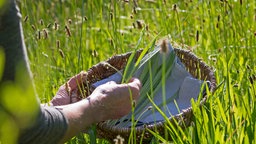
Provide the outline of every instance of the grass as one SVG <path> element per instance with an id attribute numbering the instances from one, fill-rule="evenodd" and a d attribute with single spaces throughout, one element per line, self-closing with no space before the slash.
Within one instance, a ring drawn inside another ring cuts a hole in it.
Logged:
<path id="1" fill-rule="evenodd" d="M 54 95 L 58 89 L 67 79 L 81 71 L 86 70 L 95 64 L 108 58 L 113 55 L 123 53 L 128 51 L 132 51 L 136 48 L 145 48 L 158 34 L 160 38 L 169 35 L 178 43 L 182 46 L 184 44 L 190 47 L 183 47 L 192 51 L 215 70 L 216 79 L 218 84 L 222 83 L 214 94 L 210 95 L 205 105 L 200 109 L 197 102 L 192 101 L 194 117 L 191 126 L 182 131 L 179 129 L 174 130 L 166 125 L 170 135 L 175 139 L 174 143 L 255 143 L 256 131 L 256 126 L 255 122 L 256 114 L 256 89 L 255 82 L 256 69 L 255 65 L 256 61 L 255 57 L 256 49 L 256 14 L 255 10 L 256 2 L 248 0 L 239 0 L 229 1 L 225 0 L 203 1 L 188 0 L 184 1 L 173 0 L 171 1 L 160 0 L 144 1 L 116 1 L 110 0 L 106 1 L 100 0 L 95 1 L 75 0 L 71 2 L 58 0 L 44 1 L 35 1 L 23 0 L 21 3 L 21 9 L 23 17 L 23 24 L 26 44 L 28 51 L 31 68 L 33 73 L 37 91 L 42 102 L 48 102 Z M 94 141 L 95 139 L 90 140 L 89 135 L 81 134 L 67 143 L 88 143 Z M 156 132 L 155 134 L 154 143 L 166 142 L 165 138 L 161 138 Z M 145 34 L 141 37 L 141 26 L 146 28 Z M 109 143 L 102 139 L 96 139 L 97 143 Z M 139 39 L 141 43 L 137 46 Z"/>

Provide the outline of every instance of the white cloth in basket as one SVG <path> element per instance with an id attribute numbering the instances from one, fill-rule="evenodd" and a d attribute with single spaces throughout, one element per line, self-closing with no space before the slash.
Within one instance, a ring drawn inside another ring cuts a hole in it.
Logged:
<path id="1" fill-rule="evenodd" d="M 164 112 L 167 117 L 170 117 L 178 114 L 183 110 L 188 108 L 191 107 L 191 99 L 197 100 L 198 97 L 200 93 L 204 91 L 205 90 L 201 88 L 204 82 L 205 81 L 202 81 L 192 77 L 192 76 L 185 68 L 178 57 L 176 56 L 174 60 L 173 67 L 170 75 L 166 80 L 165 92 L 166 94 L 166 101 L 167 107 L 163 107 L 163 99 L 162 88 L 160 88 L 158 92 L 155 94 L 153 99 L 154 103 L 158 106 L 160 106 L 160 109 Z M 145 112 L 141 115 L 135 115 L 135 119 L 139 121 L 136 126 L 139 126 L 145 124 L 151 124 L 158 121 L 162 121 L 165 119 L 164 118 L 156 109 L 152 108 L 152 110 L 144 111 L 149 107 L 153 105 L 149 102 L 142 111 L 143 111 Z M 121 69 L 121 71 L 114 74 L 104 79 L 94 83 L 93 85 L 91 86 L 95 88 L 101 85 L 110 81 L 114 81 L 117 83 L 121 83 L 122 77 L 123 76 L 119 73 L 123 71 Z M 170 52 L 174 52 L 174 50 L 169 42 L 168 45 Z M 142 70 L 138 70 L 138 72 L 134 75 L 138 75 L 141 71 Z M 117 121 L 119 122 L 115 125 L 118 125 L 123 122 Z M 176 105 L 174 101 L 174 99 L 176 101 Z M 125 119 L 125 122 L 127 122 L 127 119 Z M 130 126 L 130 124 L 129 124 L 125 126 Z M 159 45 L 158 48 L 160 47 Z"/>

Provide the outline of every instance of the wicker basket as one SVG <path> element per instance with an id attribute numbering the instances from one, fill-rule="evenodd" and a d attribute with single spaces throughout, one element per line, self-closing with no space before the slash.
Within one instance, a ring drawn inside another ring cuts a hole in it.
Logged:
<path id="1" fill-rule="evenodd" d="M 87 90 L 86 95 L 88 96 L 91 92 L 92 88 L 90 87 L 92 83 L 96 82 L 109 76 L 115 73 L 117 71 L 107 65 L 106 66 L 106 62 L 114 67 L 119 70 L 124 68 L 128 59 L 131 54 L 131 52 L 123 54 L 114 56 L 110 58 L 104 62 L 99 63 L 91 68 L 87 72 L 86 80 L 84 85 L 86 85 L 85 89 Z M 175 53 L 180 59 L 186 67 L 187 70 L 196 78 L 203 80 L 207 80 L 211 82 L 210 88 L 210 92 L 214 92 L 216 87 L 216 83 L 214 73 L 210 67 L 208 66 L 200 59 L 191 52 L 187 50 L 179 49 L 175 48 Z M 124 138 L 125 142 L 129 139 L 131 128 L 122 128 L 108 125 L 108 122 L 102 122 L 97 124 L 97 132 L 99 136 L 112 142 L 119 135 Z M 161 135 L 164 135 L 164 121 L 160 122 L 153 124 L 145 125 L 136 127 L 136 138 L 139 142 L 142 138 L 144 143 L 148 143 L 152 138 L 152 134 L 146 130 L 149 129 L 155 131 L 157 130 Z M 174 124 L 174 118 L 182 127 L 186 126 L 189 126 L 193 115 L 191 106 L 181 112 L 181 113 L 169 118 L 170 122 Z M 206 101 L 207 97 L 205 94 L 200 103 L 202 104 Z M 137 59 L 142 50 L 138 50 L 136 54 Z"/>

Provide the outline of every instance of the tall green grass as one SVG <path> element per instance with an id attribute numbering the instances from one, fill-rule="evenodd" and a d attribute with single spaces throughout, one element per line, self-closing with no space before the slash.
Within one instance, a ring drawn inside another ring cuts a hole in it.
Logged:
<path id="1" fill-rule="evenodd" d="M 131 1 L 127 2 L 110 0 L 106 1 L 100 0 L 95 1 L 75 0 L 71 2 L 58 0 L 44 1 L 35 1 L 23 0 L 21 3 L 21 9 L 23 17 L 28 16 L 27 22 L 23 21 L 26 44 L 38 94 L 42 102 L 48 102 L 54 95 L 60 86 L 69 78 L 82 70 L 86 70 L 95 64 L 106 59 L 115 54 L 119 54 L 139 48 L 146 48 L 156 35 L 163 37 L 169 35 L 178 43 L 182 46 L 184 44 L 190 46 L 185 48 L 191 50 L 200 58 L 214 69 L 216 78 L 218 84 L 222 83 L 214 94 L 209 94 L 206 104 L 199 109 L 199 102 L 191 101 L 194 115 L 192 125 L 183 130 L 179 128 L 175 129 L 167 125 L 169 136 L 173 138 L 175 143 L 255 143 L 256 131 L 255 119 L 256 113 L 255 99 L 256 93 L 255 79 L 256 71 L 255 63 L 256 43 L 256 2 L 250 0 L 224 1 L 181 1 L 177 0 L 167 1 L 158 0 L 148 1 Z M 92 141 L 87 134 L 81 134 L 67 143 L 88 143 Z M 155 134 L 154 143 L 166 142 L 166 139 L 161 137 L 157 133 L 151 132 Z M 141 38 L 141 34 L 140 24 L 145 28 L 145 33 Z M 97 139 L 97 143 L 109 143 L 102 139 Z M 67 27 L 71 33 L 71 37 L 67 35 Z M 140 38 L 141 42 L 137 45 Z"/>

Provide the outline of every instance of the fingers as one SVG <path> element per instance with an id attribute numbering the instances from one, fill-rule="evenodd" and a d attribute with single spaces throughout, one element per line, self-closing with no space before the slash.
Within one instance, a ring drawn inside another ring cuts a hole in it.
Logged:
<path id="1" fill-rule="evenodd" d="M 130 90 L 131 90 L 133 95 L 132 95 L 134 100 L 137 100 L 138 99 L 140 95 L 141 83 L 139 79 L 137 78 L 132 78 L 128 84 L 126 85 L 128 85 Z"/>
<path id="2" fill-rule="evenodd" d="M 131 78 L 128 84 L 128 85 L 131 84 L 129 85 L 133 85 L 136 86 L 139 90 L 141 87 L 141 83 L 139 79 L 137 78 L 133 78 L 135 77 Z"/>
<path id="3" fill-rule="evenodd" d="M 87 73 L 83 71 L 78 74 L 72 77 L 68 82 L 69 87 L 72 89 L 76 88 L 79 83 L 80 85 L 83 81 L 86 74 Z"/>

